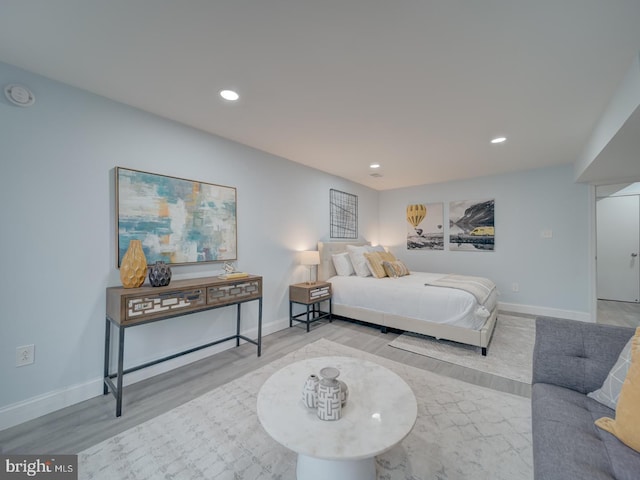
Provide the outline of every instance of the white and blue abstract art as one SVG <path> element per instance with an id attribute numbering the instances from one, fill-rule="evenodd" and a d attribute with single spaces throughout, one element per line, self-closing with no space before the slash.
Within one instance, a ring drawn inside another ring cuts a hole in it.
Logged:
<path id="1" fill-rule="evenodd" d="M 182 264 L 237 260 L 237 197 L 235 188 L 117 167 L 116 172 L 117 261 L 119 267 L 131 239 L 141 240 L 148 265 L 160 260 L 170 264 Z"/>

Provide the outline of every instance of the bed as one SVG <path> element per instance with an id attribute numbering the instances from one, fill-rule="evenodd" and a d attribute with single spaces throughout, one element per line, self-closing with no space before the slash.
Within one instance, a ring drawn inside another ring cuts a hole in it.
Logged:
<path id="1" fill-rule="evenodd" d="M 369 244 L 361 242 L 318 242 L 320 264 L 318 268 L 318 280 L 332 282 L 333 302 L 333 314 L 340 316 L 380 326 L 383 331 L 393 328 L 480 347 L 482 355 L 486 355 L 497 317 L 497 293 L 495 289 L 480 302 L 477 296 L 463 290 L 432 285 L 447 279 L 445 274 L 422 272 L 414 272 L 398 278 L 350 275 L 337 275 L 333 260 L 334 256 L 347 252 L 347 245 L 361 247 Z M 493 283 L 484 278 L 487 284 Z"/>

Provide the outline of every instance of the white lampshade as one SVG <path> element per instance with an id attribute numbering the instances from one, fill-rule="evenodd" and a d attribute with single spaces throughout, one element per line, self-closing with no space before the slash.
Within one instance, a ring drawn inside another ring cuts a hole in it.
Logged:
<path id="1" fill-rule="evenodd" d="M 300 254 L 300 264 L 305 265 L 319 265 L 320 263 L 319 251 L 301 251 Z"/>

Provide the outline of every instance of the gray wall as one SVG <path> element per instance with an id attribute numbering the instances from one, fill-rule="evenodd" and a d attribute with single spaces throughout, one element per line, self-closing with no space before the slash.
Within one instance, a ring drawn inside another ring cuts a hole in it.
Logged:
<path id="1" fill-rule="evenodd" d="M 39 414 L 100 393 L 104 338 L 105 287 L 120 284 L 115 255 L 113 168 L 120 166 L 237 187 L 238 209 L 238 268 L 264 276 L 264 320 L 267 333 L 288 326 L 288 284 L 306 280 L 308 269 L 296 263 L 295 250 L 316 249 L 318 240 L 329 235 L 329 189 L 336 188 L 359 196 L 359 231 L 364 238 L 377 238 L 377 192 L 368 188 L 126 106 L 0 63 L 0 85 L 23 82 L 36 94 L 36 104 L 28 109 L 13 106 L 2 96 L 0 100 L 0 150 L 2 169 L 0 180 L 0 203 L 2 268 L 0 298 L 0 429 L 8 416 L 20 420 L 21 402 L 34 400 L 28 409 Z M 136 364 L 229 334 L 233 330 L 235 309 L 227 308 L 129 329 L 127 333 L 126 365 Z M 174 278 L 219 274 L 222 266 L 218 264 L 174 267 Z M 35 364 L 15 368 L 15 347 L 35 343 Z M 243 310 L 246 331 L 255 330 L 256 306 L 248 303 Z M 140 377 L 169 368 L 177 362 L 138 373 Z M 217 348 L 230 348 L 233 341 Z"/>
<path id="2" fill-rule="evenodd" d="M 487 276 L 493 279 L 501 293 L 499 300 L 507 307 L 515 310 L 585 319 L 589 310 L 588 246 L 589 224 L 589 186 L 573 183 L 573 171 L 571 165 L 566 165 L 468 180 L 385 191 L 380 193 L 380 242 L 391 247 L 392 251 L 414 270 Z M 445 240 L 445 251 L 406 250 L 407 225 L 405 211 L 407 204 L 445 202 L 445 226 L 448 226 L 447 206 L 449 201 L 484 199 L 495 198 L 495 221 L 496 243 L 494 252 L 471 252 L 449 251 Z M 552 230 L 552 238 L 541 238 L 542 230 Z M 519 283 L 519 292 L 512 292 L 512 283 Z"/>

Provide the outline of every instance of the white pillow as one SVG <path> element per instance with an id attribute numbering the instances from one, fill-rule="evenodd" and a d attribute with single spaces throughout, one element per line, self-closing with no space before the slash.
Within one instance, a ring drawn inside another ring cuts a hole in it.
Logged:
<path id="1" fill-rule="evenodd" d="M 367 245 L 361 246 L 348 245 L 347 250 L 356 275 L 363 277 L 371 276 L 371 272 L 364 254 L 372 251 L 372 247 Z"/>
<path id="2" fill-rule="evenodd" d="M 350 276 L 355 273 L 348 252 L 337 254 L 332 255 L 333 263 L 338 276 Z"/>
<path id="3" fill-rule="evenodd" d="M 621 390 L 629 369 L 631 360 L 631 351 L 632 337 L 627 343 L 619 355 L 618 359 L 610 371 L 601 388 L 587 394 L 587 396 L 612 409 L 615 410 Z"/>

